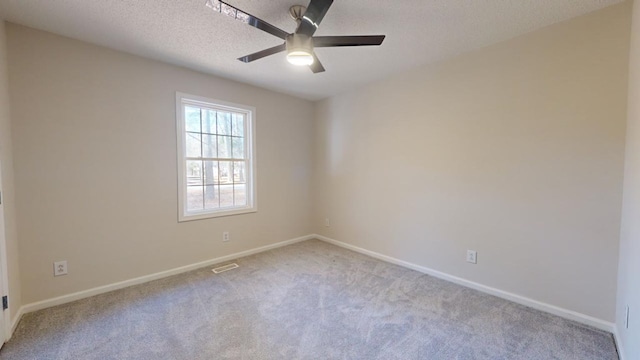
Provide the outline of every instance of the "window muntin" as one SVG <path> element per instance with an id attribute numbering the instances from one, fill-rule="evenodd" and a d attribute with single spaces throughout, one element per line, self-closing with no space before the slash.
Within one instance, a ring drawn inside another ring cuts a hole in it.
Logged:
<path id="1" fill-rule="evenodd" d="M 179 184 L 180 221 L 230 215 L 256 211 L 254 153 L 253 139 L 255 110 L 249 107 L 178 93 L 177 97 L 178 153 L 180 179 Z"/>

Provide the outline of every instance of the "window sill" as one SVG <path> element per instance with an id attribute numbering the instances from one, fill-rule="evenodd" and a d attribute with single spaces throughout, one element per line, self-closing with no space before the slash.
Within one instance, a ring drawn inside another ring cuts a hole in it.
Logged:
<path id="1" fill-rule="evenodd" d="M 197 213 L 187 214 L 180 214 L 179 217 L 178 222 L 184 222 L 214 218 L 223 217 L 253 213 L 257 212 L 256 206 L 251 208 L 245 208 L 226 211 L 208 212 Z"/>

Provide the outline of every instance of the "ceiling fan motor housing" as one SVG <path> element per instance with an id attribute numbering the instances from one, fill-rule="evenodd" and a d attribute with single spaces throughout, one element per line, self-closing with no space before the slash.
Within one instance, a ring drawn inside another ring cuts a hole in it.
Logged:
<path id="1" fill-rule="evenodd" d="M 306 35 L 300 34 L 294 34 L 287 35 L 286 42 L 286 48 L 288 53 L 295 52 L 301 52 L 312 53 L 313 49 L 313 41 L 312 37 Z"/>

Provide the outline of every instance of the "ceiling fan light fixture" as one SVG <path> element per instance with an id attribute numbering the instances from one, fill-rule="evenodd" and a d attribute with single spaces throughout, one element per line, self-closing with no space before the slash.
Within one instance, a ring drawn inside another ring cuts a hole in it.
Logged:
<path id="1" fill-rule="evenodd" d="M 287 61 L 292 64 L 298 66 L 308 66 L 314 63 L 314 59 L 313 55 L 305 51 L 290 51 L 287 55 Z"/>
<path id="2" fill-rule="evenodd" d="M 291 34 L 286 38 L 287 61 L 292 64 L 298 66 L 308 66 L 314 63 L 313 48 L 313 42 L 311 37 L 303 35 Z"/>

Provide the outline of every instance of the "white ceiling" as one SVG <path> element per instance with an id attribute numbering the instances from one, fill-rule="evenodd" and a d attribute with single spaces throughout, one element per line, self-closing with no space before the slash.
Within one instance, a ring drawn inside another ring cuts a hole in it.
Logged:
<path id="1" fill-rule="evenodd" d="M 207 8 L 204 0 L 0 0 L 0 16 L 11 22 L 182 66 L 312 100 L 321 99 L 423 64 L 430 63 L 504 40 L 617 3 L 623 0 L 406 0 L 391 1 L 336 0 L 315 35 L 388 35 L 381 47 L 319 48 L 315 51 L 326 69 L 325 73 L 313 74 L 308 68 L 298 68 L 287 64 L 284 52 L 247 64 L 240 62 L 236 58 L 282 43 L 280 39 Z M 288 32 L 295 30 L 295 22 L 288 16 L 288 8 L 295 4 L 307 5 L 308 0 L 227 0 L 231 4 Z"/>

